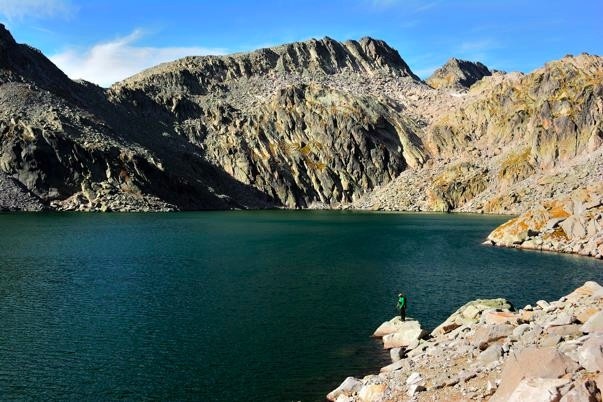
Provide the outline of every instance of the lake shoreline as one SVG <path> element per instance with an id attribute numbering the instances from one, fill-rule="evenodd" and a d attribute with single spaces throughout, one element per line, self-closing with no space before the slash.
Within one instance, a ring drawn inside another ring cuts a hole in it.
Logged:
<path id="1" fill-rule="evenodd" d="M 402 322 L 398 316 L 381 325 L 372 335 L 383 339 L 385 349 L 390 349 L 392 363 L 382 368 L 379 374 L 367 375 L 361 379 L 349 377 L 337 388 L 328 394 L 327 399 L 338 402 L 420 400 L 489 400 L 493 401 L 530 400 L 539 395 L 548 394 L 556 396 L 557 400 L 599 400 L 603 389 L 603 288 L 596 282 L 590 281 L 558 300 L 549 302 L 540 300 L 517 311 L 504 299 L 476 300 L 465 304 L 428 335 L 416 320 L 408 319 Z"/>
<path id="2" fill-rule="evenodd" d="M 308 208 L 302 209 L 280 208 L 272 208 L 234 209 L 225 210 L 219 209 L 195 210 L 165 210 L 103 211 L 99 210 L 87 211 L 60 211 L 51 209 L 39 211 L 0 211 L 0 214 L 36 214 L 40 213 L 51 214 L 157 214 L 167 213 L 172 214 L 181 214 L 203 212 L 235 212 L 265 211 L 306 213 L 319 212 L 333 212 L 371 214 L 448 215 L 506 217 L 511 217 L 508 221 L 497 227 L 485 238 L 482 244 L 488 246 L 519 249 L 530 251 L 550 252 L 565 254 L 571 254 L 603 260 L 603 231 L 593 236 L 573 242 L 557 238 L 557 242 L 545 244 L 541 239 L 541 233 L 544 229 L 542 223 L 533 224 L 530 220 L 530 212 L 521 215 L 511 214 L 456 211 L 441 212 L 435 211 L 381 210 L 375 210 L 360 208 Z M 534 228 L 524 228 L 518 232 L 513 226 L 518 220 L 522 226 L 527 220 Z M 559 227 L 563 220 L 557 220 L 556 224 L 546 229 L 550 232 Z M 510 234 L 505 232 L 510 227 L 514 232 Z M 574 219 L 573 215 L 568 214 L 566 218 Z M 553 219 L 549 217 L 546 223 Z M 600 208 L 603 204 L 595 205 Z"/>

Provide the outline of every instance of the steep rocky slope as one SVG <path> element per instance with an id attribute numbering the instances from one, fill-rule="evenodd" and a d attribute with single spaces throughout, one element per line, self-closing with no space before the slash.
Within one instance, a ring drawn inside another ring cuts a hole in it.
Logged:
<path id="1" fill-rule="evenodd" d="M 177 209 L 335 206 L 349 202 L 376 185 L 389 181 L 409 166 L 419 166 L 426 157 L 417 135 L 419 124 L 414 118 L 398 113 L 400 105 L 383 96 L 374 96 L 386 82 L 396 88 L 423 87 L 395 50 L 380 41 L 368 38 L 340 43 L 327 38 L 224 57 L 189 57 L 147 70 L 107 90 L 70 80 L 37 51 L 17 43 L 2 26 L 0 38 L 2 45 L 2 79 L 0 89 L 1 171 L 21 183 L 26 190 L 49 208 L 91 210 L 154 210 Z M 376 79 L 371 85 L 365 85 L 368 76 Z"/>
<path id="2" fill-rule="evenodd" d="M 399 104 L 378 93 L 378 81 L 388 82 L 397 87 L 422 86 L 396 51 L 383 42 L 369 38 L 341 43 L 327 38 L 225 57 L 189 57 L 152 68 L 115 85 L 108 94 L 119 99 L 146 97 L 149 107 L 160 107 L 175 117 L 173 124 L 175 132 L 203 151 L 205 157 L 240 182 L 254 187 L 273 198 L 277 204 L 292 208 L 317 206 L 330 207 L 351 201 L 376 185 L 387 182 L 409 166 L 419 166 L 425 159 L 424 152 L 415 132 L 419 130 L 417 122 L 401 113 Z M 372 85 L 365 85 L 367 79 L 377 81 Z"/>
<path id="3" fill-rule="evenodd" d="M 200 156 L 198 151 L 185 141 L 168 141 L 161 136 L 167 129 L 161 117 L 151 120 L 139 110 L 126 109 L 122 104 L 109 101 L 104 90 L 88 83 L 71 81 L 47 59 L 41 54 L 25 45 L 17 44 L 5 28 L 0 26 L 0 172 L 13 180 L 0 183 L 2 192 L 12 191 L 8 186 L 14 183 L 30 199 L 34 199 L 51 209 L 108 210 L 148 210 L 220 208 L 237 207 L 249 197 L 253 206 L 271 205 L 267 197 L 257 192 L 251 192 Z M 28 202 L 18 204 L 13 200 L 2 208 L 30 210 L 39 208 Z"/>
<path id="4" fill-rule="evenodd" d="M 436 115 L 424 132 L 421 138 L 431 159 L 429 163 L 411 173 L 406 171 L 390 184 L 381 187 L 354 205 L 360 208 L 459 211 L 520 214 L 541 199 L 565 195 L 577 187 L 583 187 L 602 180 L 601 145 L 603 141 L 603 60 L 599 57 L 586 54 L 549 63 L 544 67 L 527 75 L 497 73 L 478 82 L 465 94 L 460 94 L 456 108 Z"/>
<path id="5" fill-rule="evenodd" d="M 370 38 L 344 42 L 325 38 L 227 56 L 188 57 L 148 69 L 105 90 L 89 83 L 71 81 L 37 50 L 16 43 L 4 26 L 0 31 L 0 190 L 13 196 L 0 198 L 0 209 L 114 210 L 155 210 L 224 208 L 341 208 L 522 213 L 542 199 L 567 195 L 573 189 L 601 181 L 603 65 L 601 57 L 584 55 L 554 61 L 528 75 L 491 73 L 484 65 L 453 59 L 428 80 L 435 89 L 419 80 L 398 53 L 384 42 Z"/>

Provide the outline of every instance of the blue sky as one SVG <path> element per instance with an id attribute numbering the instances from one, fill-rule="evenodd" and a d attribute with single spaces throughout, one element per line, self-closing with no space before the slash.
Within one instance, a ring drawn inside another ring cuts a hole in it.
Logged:
<path id="1" fill-rule="evenodd" d="M 576 1 L 460 0 L 456 1 L 382 0 L 231 1 L 125 0 L 0 0 L 0 21 L 6 25 L 18 42 L 27 43 L 41 50 L 73 78 L 82 78 L 106 86 L 154 64 L 193 54 L 219 54 L 246 51 L 288 42 L 328 36 L 338 40 L 355 39 L 370 36 L 384 40 L 397 49 L 413 70 L 424 78 L 451 57 L 481 61 L 490 67 L 510 71 L 530 71 L 553 59 L 582 52 L 603 55 L 603 0 Z"/>

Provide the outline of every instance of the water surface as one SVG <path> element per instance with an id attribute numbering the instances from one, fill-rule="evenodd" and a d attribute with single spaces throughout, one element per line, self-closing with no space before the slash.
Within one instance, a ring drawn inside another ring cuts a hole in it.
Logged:
<path id="1" fill-rule="evenodd" d="M 388 360 L 379 343 L 369 338 L 376 326 L 393 315 L 397 290 L 405 291 L 409 298 L 408 315 L 418 318 L 427 328 L 435 326 L 466 301 L 480 297 L 507 297 L 518 307 L 542 299 L 556 299 L 588 280 L 603 282 L 603 265 L 600 261 L 572 256 L 485 247 L 480 244 L 491 229 L 507 218 L 465 215 L 266 211 L 151 214 L 0 214 L 0 399 L 193 400 L 320 400 L 347 376 L 372 373 Z"/>

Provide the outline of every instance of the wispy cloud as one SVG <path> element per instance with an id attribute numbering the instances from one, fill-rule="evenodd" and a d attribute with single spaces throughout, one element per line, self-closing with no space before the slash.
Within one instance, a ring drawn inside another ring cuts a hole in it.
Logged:
<path id="1" fill-rule="evenodd" d="M 489 50 L 498 47 L 499 45 L 497 41 L 490 39 L 483 39 L 479 40 L 473 40 L 462 42 L 458 47 L 459 52 L 472 52 Z"/>
<path id="2" fill-rule="evenodd" d="M 415 12 L 423 12 L 431 9 L 437 6 L 440 2 L 438 1 L 434 1 L 430 2 L 424 2 L 421 4 L 415 7 Z"/>
<path id="3" fill-rule="evenodd" d="M 370 0 L 370 1 L 373 7 L 383 8 L 398 4 L 401 1 L 397 0 Z"/>
<path id="4" fill-rule="evenodd" d="M 407 12 L 412 14 L 419 13 L 429 10 L 437 6 L 441 1 L 433 1 L 429 2 L 418 0 L 368 0 L 372 7 L 379 9 L 385 9 L 390 8 L 396 6 L 402 8 Z"/>
<path id="5" fill-rule="evenodd" d="M 138 46 L 137 42 L 144 36 L 143 30 L 136 30 L 129 35 L 110 41 L 95 44 L 87 48 L 70 48 L 49 58 L 72 79 L 83 79 L 107 87 L 115 82 L 126 78 L 145 69 L 163 62 L 171 61 L 186 56 L 194 55 L 225 54 L 225 49 L 198 47 L 152 47 Z"/>
<path id="6" fill-rule="evenodd" d="M 0 15 L 10 21 L 21 20 L 25 18 L 43 19 L 56 17 L 67 18 L 71 17 L 76 12 L 76 7 L 68 0 L 0 0 Z"/>
<path id="7" fill-rule="evenodd" d="M 490 38 L 482 38 L 484 39 L 467 40 L 460 43 L 453 47 L 452 54 L 456 57 L 458 57 L 472 61 L 480 61 L 485 63 L 490 60 L 494 50 L 504 47 L 500 41 Z"/>

